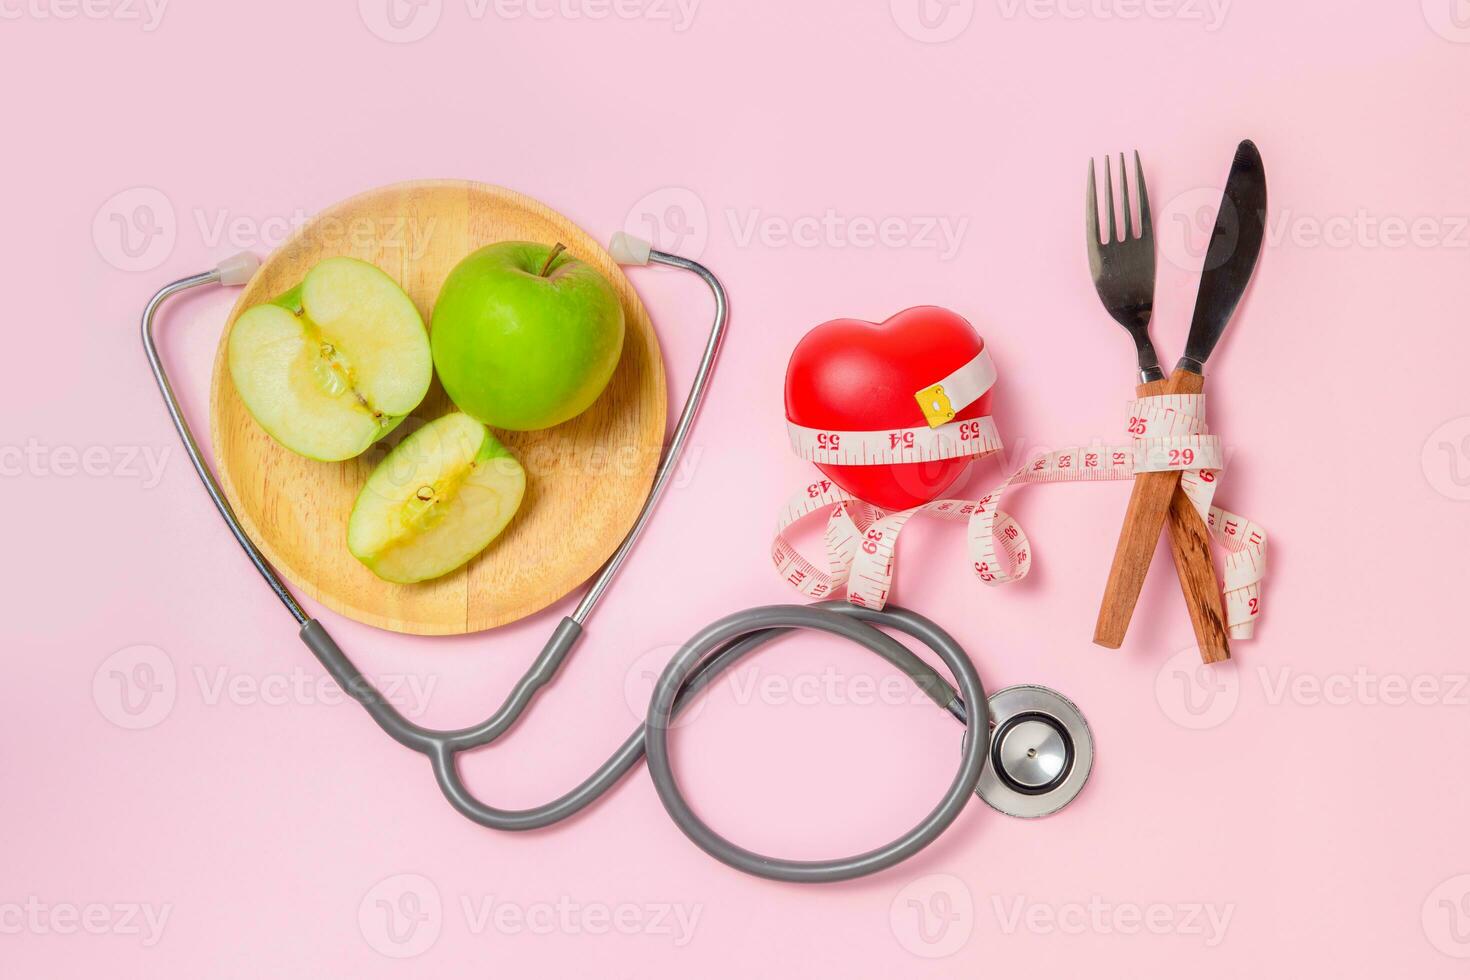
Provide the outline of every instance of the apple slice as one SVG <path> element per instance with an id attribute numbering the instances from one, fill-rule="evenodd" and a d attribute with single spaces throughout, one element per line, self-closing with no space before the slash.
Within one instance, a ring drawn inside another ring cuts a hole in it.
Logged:
<path id="1" fill-rule="evenodd" d="M 370 263 L 338 256 L 318 263 L 298 286 L 272 302 L 249 309 L 238 318 L 229 336 L 228 359 L 232 379 L 249 412 L 273 439 L 300 455 L 324 461 L 344 460 L 359 455 L 403 420 L 425 397 L 432 377 L 432 354 L 424 322 L 409 296 L 387 275 Z"/>
<path id="2" fill-rule="evenodd" d="M 441 576 L 465 564 L 499 535 L 517 512 L 525 492 L 526 478 L 522 466 L 485 425 L 462 413 L 451 413 L 412 433 L 388 454 L 369 477 L 357 499 L 348 522 L 348 550 L 381 578 L 396 583 L 413 583 Z"/>

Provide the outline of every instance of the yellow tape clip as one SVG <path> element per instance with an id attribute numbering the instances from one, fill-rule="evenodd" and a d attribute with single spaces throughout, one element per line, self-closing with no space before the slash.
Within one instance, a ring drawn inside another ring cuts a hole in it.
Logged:
<path id="1" fill-rule="evenodd" d="M 921 390 L 914 395 L 930 427 L 935 428 L 948 423 L 954 419 L 957 413 L 941 383 Z"/>

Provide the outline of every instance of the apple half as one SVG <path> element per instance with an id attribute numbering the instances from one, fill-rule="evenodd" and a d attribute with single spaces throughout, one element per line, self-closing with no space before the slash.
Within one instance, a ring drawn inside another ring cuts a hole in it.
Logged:
<path id="1" fill-rule="evenodd" d="M 525 493 L 526 477 L 522 466 L 485 425 L 458 411 L 434 421 L 407 436 L 375 469 L 359 494 L 348 522 L 349 551 L 382 579 L 405 585 L 438 577 L 463 566 L 499 536 L 516 513 Z"/>
<path id="2" fill-rule="evenodd" d="M 350 257 L 334 257 L 315 265 L 298 286 L 269 303 L 250 308 L 238 318 L 229 336 L 228 361 L 233 382 L 249 412 L 269 435 L 288 449 L 316 460 L 335 461 L 356 457 L 399 424 L 426 396 L 432 377 L 432 354 L 424 322 L 412 301 L 393 279 L 371 264 Z"/>

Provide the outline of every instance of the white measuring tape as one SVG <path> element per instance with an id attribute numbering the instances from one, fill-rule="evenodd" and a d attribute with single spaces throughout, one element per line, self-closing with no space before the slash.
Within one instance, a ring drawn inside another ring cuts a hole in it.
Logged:
<path id="1" fill-rule="evenodd" d="M 936 461 L 964 456 L 977 456 L 1003 448 L 992 418 L 987 416 L 934 428 L 925 426 L 864 432 L 820 430 L 787 423 L 793 449 L 800 458 L 816 463 L 846 465 L 886 465 Z"/>
<path id="2" fill-rule="evenodd" d="M 1265 570 L 1267 535 L 1260 525 L 1212 504 L 1224 460 L 1219 438 L 1207 432 L 1204 395 L 1159 395 L 1132 401 L 1129 422 L 1130 446 L 1073 447 L 1038 455 L 978 500 L 943 499 L 892 513 L 859 500 L 825 478 L 809 485 L 788 501 L 780 516 L 771 555 L 781 577 L 812 599 L 828 598 L 845 587 L 849 602 L 880 610 L 888 600 L 893 579 L 896 541 L 909 519 L 920 512 L 968 522 L 968 551 L 976 575 L 989 586 L 1022 580 L 1032 567 L 1032 547 L 1019 524 L 998 507 L 1002 495 L 1013 486 L 1035 483 L 1129 480 L 1138 472 L 1180 470 L 1182 489 L 1225 552 L 1224 601 L 1229 634 L 1234 639 L 1249 639 L 1262 609 L 1261 583 Z M 793 447 L 802 458 L 821 463 L 881 465 L 971 456 L 982 459 L 1003 447 L 990 416 L 964 422 L 889 431 L 844 432 L 789 425 Z M 784 534 L 796 522 L 829 507 L 825 570 L 803 557 Z"/>

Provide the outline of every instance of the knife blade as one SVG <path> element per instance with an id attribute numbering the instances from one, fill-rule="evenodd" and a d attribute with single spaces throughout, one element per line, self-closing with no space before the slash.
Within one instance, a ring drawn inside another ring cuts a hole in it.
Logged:
<path id="1" fill-rule="evenodd" d="M 1264 168 L 1258 149 L 1251 140 L 1240 142 L 1235 154 L 1207 250 L 1185 352 L 1175 368 L 1202 375 L 1204 365 L 1224 331 L 1250 280 L 1258 260 L 1264 238 L 1267 192 Z"/>

